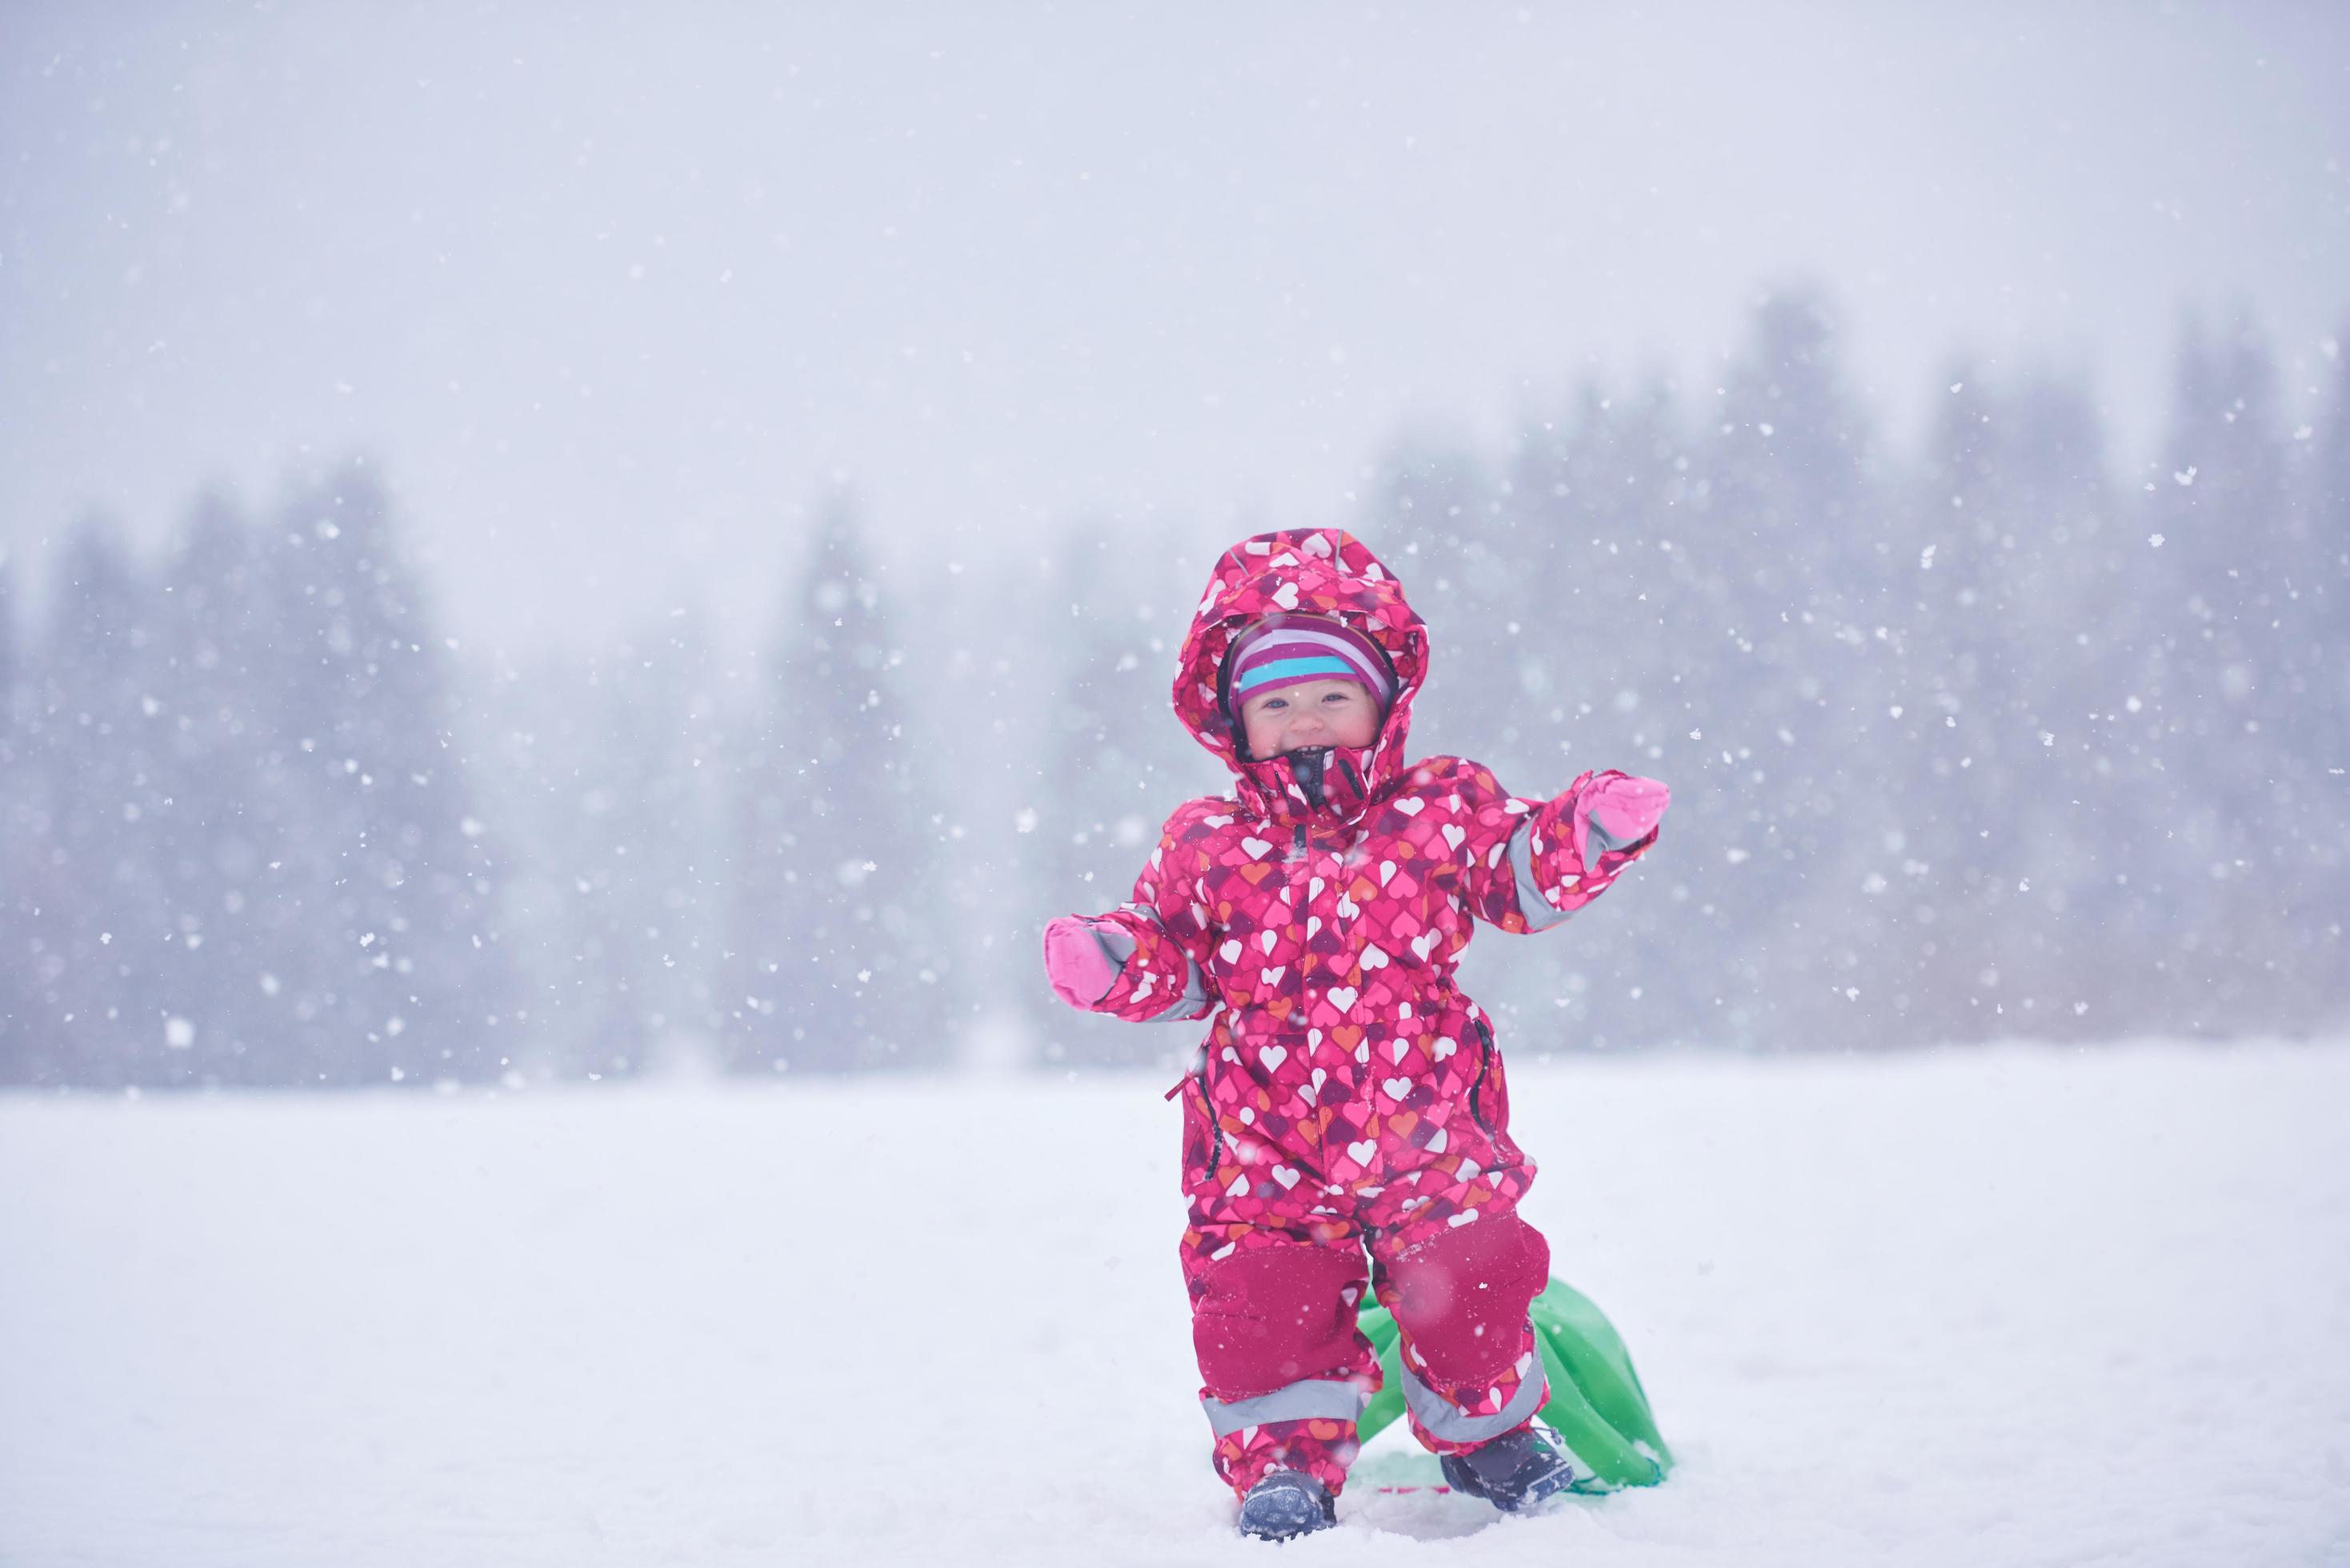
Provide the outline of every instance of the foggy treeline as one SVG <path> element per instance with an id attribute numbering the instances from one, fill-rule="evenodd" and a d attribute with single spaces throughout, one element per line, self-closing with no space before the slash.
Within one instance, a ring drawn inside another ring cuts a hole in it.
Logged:
<path id="1" fill-rule="evenodd" d="M 374 467 L 354 458 L 309 474 L 266 509 L 207 495 L 161 559 L 141 562 L 105 522 L 82 524 L 58 554 L 37 616 L 0 568 L 0 1082 L 46 1085 L 477 1082 L 626 1075 L 673 1059 L 759 1075 L 992 1063 L 1146 1064 L 1187 1054 L 1197 1028 L 1132 1029 L 1060 1009 L 1039 980 L 1035 932 L 1047 916 L 1119 902 L 1172 807 L 1223 778 L 1167 710 L 1173 659 L 1206 571 L 1232 527 L 1072 518 L 1051 547 L 991 545 L 897 567 L 852 496 L 827 493 L 796 514 L 807 545 L 754 664 L 731 658 L 691 604 L 581 659 L 491 657 L 441 627 Z M 1586 767 L 1654 774 L 1675 790 L 1660 850 L 1590 912 L 1539 939 L 1483 934 L 1463 969 L 1521 1054 L 1675 1042 L 1742 1050 L 1865 1049 L 1941 1041 L 2307 1031 L 2340 1019 L 2350 991 L 2350 381 L 2331 349 L 2314 426 L 2294 424 L 2273 358 L 2246 326 L 2181 329 L 2170 427 L 2143 472 L 2118 464 L 2090 393 L 2063 377 L 1953 363 L 1917 456 L 1896 455 L 1839 369 L 1832 312 L 1800 292 L 1766 300 L 1716 381 L 1586 386 L 1493 451 L 1422 438 L 1399 442 L 1344 519 L 1357 532 L 1398 569 L 1435 639 L 1413 750 L 1476 756 L 1521 794 L 1553 794 Z"/>

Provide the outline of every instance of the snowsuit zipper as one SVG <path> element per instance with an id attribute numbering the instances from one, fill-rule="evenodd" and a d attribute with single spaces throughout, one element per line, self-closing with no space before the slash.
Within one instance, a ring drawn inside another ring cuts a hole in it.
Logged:
<path id="1" fill-rule="evenodd" d="M 1201 1175 L 1204 1180 L 1212 1180 L 1219 1165 L 1222 1142 L 1221 1123 L 1208 1088 L 1208 1062 L 1204 1054 L 1196 1076 L 1201 1099 L 1203 1112 L 1210 1125 L 1211 1140 L 1204 1160 Z"/>
<path id="2" fill-rule="evenodd" d="M 1317 813 L 1326 807 L 1326 798 L 1324 784 L 1324 772 L 1327 758 L 1326 753 L 1316 748 L 1292 753 L 1290 760 L 1293 774 L 1307 798 L 1310 807 Z"/>
<path id="3" fill-rule="evenodd" d="M 1316 813 L 1327 805 L 1323 775 L 1328 754 L 1318 748 L 1290 753 L 1289 761 L 1293 775 L 1306 796 L 1310 806 Z M 1292 852 L 1289 857 L 1293 862 L 1304 859 L 1307 849 L 1309 829 L 1304 822 L 1295 826 Z"/>
<path id="4" fill-rule="evenodd" d="M 1498 1141 L 1498 1136 L 1483 1109 L 1482 1102 L 1482 1088 L 1490 1069 L 1493 1047 L 1492 1035 L 1485 1022 L 1482 1018 L 1471 1021 L 1480 1039 L 1481 1052 L 1478 1074 L 1470 1089 L 1469 1103 L 1472 1117 L 1488 1138 Z"/>

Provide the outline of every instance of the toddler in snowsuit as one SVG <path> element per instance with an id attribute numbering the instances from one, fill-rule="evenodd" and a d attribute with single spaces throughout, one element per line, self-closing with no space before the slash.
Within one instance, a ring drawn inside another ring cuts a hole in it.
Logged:
<path id="1" fill-rule="evenodd" d="M 1454 756 L 1403 761 L 1412 702 L 1427 674 L 1429 639 L 1394 577 L 1364 545 L 1342 531 L 1283 531 L 1246 540 L 1222 557 L 1181 650 L 1173 703 L 1189 730 L 1233 770 L 1233 792 L 1176 809 L 1128 902 L 1106 915 L 1056 919 L 1045 932 L 1046 974 L 1064 1002 L 1131 1021 L 1211 1020 L 1183 1096 L 1182 1183 L 1190 1215 L 1180 1249 L 1216 1469 L 1242 1498 L 1242 1529 L 1277 1539 L 1326 1524 L 1356 1449 L 1355 1424 L 1381 1375 L 1356 1316 L 1367 1277 L 1400 1327 L 1409 1426 L 1459 1487 L 1513 1509 L 1565 1488 L 1573 1474 L 1532 1423 L 1548 1391 L 1527 1309 L 1549 1276 L 1546 1242 L 1515 1210 L 1536 1168 L 1510 1137 L 1506 1080 L 1487 1018 L 1453 981 L 1474 917 L 1514 933 L 1559 925 L 1655 843 L 1666 786 L 1616 772 L 1586 773 L 1550 801 L 1511 796 L 1483 766 Z"/>

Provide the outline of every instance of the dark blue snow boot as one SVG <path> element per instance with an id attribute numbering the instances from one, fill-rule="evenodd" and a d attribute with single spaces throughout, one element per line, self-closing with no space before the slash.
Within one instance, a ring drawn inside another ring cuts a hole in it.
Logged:
<path id="1" fill-rule="evenodd" d="M 1571 1461 L 1544 1432 L 1531 1426 L 1491 1440 L 1463 1453 L 1441 1455 L 1440 1467 L 1448 1482 L 1456 1490 L 1490 1501 L 1507 1513 L 1528 1511 L 1568 1490 L 1576 1479 Z"/>
<path id="2" fill-rule="evenodd" d="M 1285 1469 L 1272 1470 L 1250 1489 L 1241 1505 L 1237 1525 L 1243 1533 L 1263 1540 L 1281 1542 L 1332 1526 L 1335 1522 L 1335 1499 L 1320 1481 L 1306 1473 Z"/>

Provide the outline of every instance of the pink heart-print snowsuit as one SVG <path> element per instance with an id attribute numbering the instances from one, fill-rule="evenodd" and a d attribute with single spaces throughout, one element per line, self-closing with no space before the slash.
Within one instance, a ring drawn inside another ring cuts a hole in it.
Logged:
<path id="1" fill-rule="evenodd" d="M 1268 533 L 1234 546 L 1221 558 L 1182 649 L 1173 702 L 1182 721 L 1235 774 L 1232 794 L 1191 801 L 1172 814 L 1127 904 L 1088 920 L 1116 973 L 1092 1009 L 1131 1021 L 1209 1019 L 1203 1049 L 1183 1084 L 1182 1182 L 1191 1214 L 1180 1249 L 1218 1471 L 1241 1493 L 1273 1468 L 1306 1469 L 1336 1492 L 1356 1449 L 1355 1423 L 1381 1374 L 1355 1314 L 1367 1276 L 1400 1326 L 1411 1431 L 1437 1452 L 1470 1448 L 1529 1422 L 1547 1392 L 1526 1309 L 1549 1275 L 1547 1244 L 1514 1210 L 1536 1168 L 1510 1137 L 1506 1079 L 1487 1019 L 1453 980 L 1475 918 L 1516 933 L 1560 924 L 1657 840 L 1619 843 L 1576 805 L 1607 774 L 1586 774 L 1548 802 L 1512 796 L 1483 766 L 1453 756 L 1403 762 L 1412 702 L 1427 675 L 1428 636 L 1395 578 L 1364 545 L 1342 531 Z M 1276 610 L 1334 616 L 1371 637 L 1393 663 L 1398 691 L 1372 745 L 1250 760 L 1219 699 L 1224 651 L 1234 634 Z"/>

